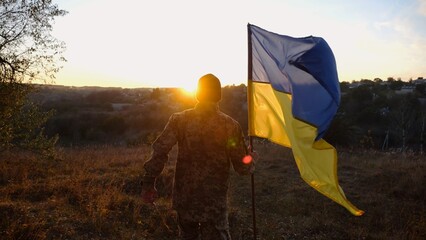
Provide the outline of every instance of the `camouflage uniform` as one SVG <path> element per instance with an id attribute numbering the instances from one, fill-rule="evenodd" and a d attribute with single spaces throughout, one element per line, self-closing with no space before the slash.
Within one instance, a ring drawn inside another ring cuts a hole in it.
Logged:
<path id="1" fill-rule="evenodd" d="M 230 239 L 227 215 L 227 194 L 230 177 L 230 170 L 231 164 L 236 172 L 242 175 L 249 174 L 249 166 L 241 162 L 246 153 L 246 146 L 241 128 L 237 121 L 220 111 L 217 103 L 209 102 L 199 102 L 195 108 L 176 113 L 171 116 L 163 132 L 154 143 L 152 156 L 144 165 L 146 172 L 143 182 L 148 184 L 153 182 L 157 176 L 161 173 L 168 158 L 168 153 L 174 145 L 178 143 L 178 155 L 176 164 L 173 193 L 173 207 L 177 212 L 181 229 L 197 227 L 200 222 L 203 239 Z M 216 230 L 215 233 L 210 233 L 209 225 L 213 225 Z"/>

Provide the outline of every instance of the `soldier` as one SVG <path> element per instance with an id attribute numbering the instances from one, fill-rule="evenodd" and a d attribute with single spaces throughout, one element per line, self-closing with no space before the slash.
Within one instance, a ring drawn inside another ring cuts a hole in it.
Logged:
<path id="1" fill-rule="evenodd" d="M 243 157 L 250 160 L 252 155 L 248 155 L 243 133 L 238 122 L 219 110 L 218 103 L 221 98 L 221 85 L 219 79 L 212 74 L 206 74 L 199 79 L 196 97 L 198 101 L 195 107 L 172 115 L 161 134 L 152 145 L 153 152 L 149 160 L 144 164 L 145 174 L 142 181 L 142 197 L 145 202 L 152 203 L 156 199 L 157 195 L 154 185 L 156 177 L 161 173 L 168 158 L 168 153 L 174 145 L 178 143 L 178 154 L 175 171 L 173 191 L 173 207 L 177 212 L 180 235 L 182 239 L 231 239 L 229 228 L 227 206 L 227 194 L 230 177 L 230 170 L 231 164 L 235 171 L 241 175 L 247 175 L 254 170 L 253 161 L 243 161 Z"/>

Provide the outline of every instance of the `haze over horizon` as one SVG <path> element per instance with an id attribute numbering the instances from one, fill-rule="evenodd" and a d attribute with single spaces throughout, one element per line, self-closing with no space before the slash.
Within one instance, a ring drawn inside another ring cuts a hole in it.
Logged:
<path id="1" fill-rule="evenodd" d="M 366 0 L 352 1 L 324 0 L 319 3 L 312 0 L 305 1 L 287 0 L 282 1 L 270 0 L 203 1 L 191 0 L 174 1 L 170 0 L 148 1 L 123 0 L 119 3 L 109 0 L 54 0 L 60 8 L 70 12 L 65 16 L 57 19 L 54 28 L 54 35 L 68 45 L 64 56 L 68 60 L 55 80 L 55 84 L 70 86 L 94 86 L 131 88 L 146 87 L 181 87 L 189 89 L 195 87 L 198 78 L 206 73 L 213 73 L 221 79 L 223 85 L 238 85 L 247 81 L 247 22 L 273 32 L 294 37 L 317 36 L 324 38 L 333 50 L 336 59 L 340 81 L 347 81 L 380 78 L 385 80 L 389 77 L 400 78 L 405 81 L 426 76 L 426 0 L 388 1 L 383 0 L 371 1 Z"/>

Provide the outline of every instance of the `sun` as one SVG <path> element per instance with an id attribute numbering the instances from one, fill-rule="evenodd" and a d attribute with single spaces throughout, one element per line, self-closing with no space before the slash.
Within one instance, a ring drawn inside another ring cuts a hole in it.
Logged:
<path id="1" fill-rule="evenodd" d="M 188 85 L 182 86 L 180 88 L 185 95 L 190 96 L 195 96 L 197 88 L 198 87 L 194 84 L 195 85 L 190 84 L 186 84 Z"/>

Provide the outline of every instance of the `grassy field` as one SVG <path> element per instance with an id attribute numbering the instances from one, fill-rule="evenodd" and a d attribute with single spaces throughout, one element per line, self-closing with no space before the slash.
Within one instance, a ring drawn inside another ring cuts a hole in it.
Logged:
<path id="1" fill-rule="evenodd" d="M 171 155 L 171 159 L 158 180 L 159 198 L 154 206 L 144 204 L 139 196 L 143 162 L 149 157 L 150 147 L 128 148 L 108 146 L 74 149 L 60 149 L 58 160 L 44 160 L 30 154 L 20 153 L 0 154 L 0 239 L 177 239 L 176 215 L 170 208 L 170 197 L 176 148 Z M 352 216 L 347 210 L 321 195 L 301 180 L 290 150 L 270 144 L 255 146 L 261 157 L 256 166 L 255 180 L 258 239 L 426 239 L 426 156 L 340 150 L 338 171 L 340 184 L 353 204 L 367 212 L 361 217 Z M 250 178 L 233 175 L 230 193 L 230 213 L 229 217 L 233 239 L 252 239 L 252 226 Z"/>

